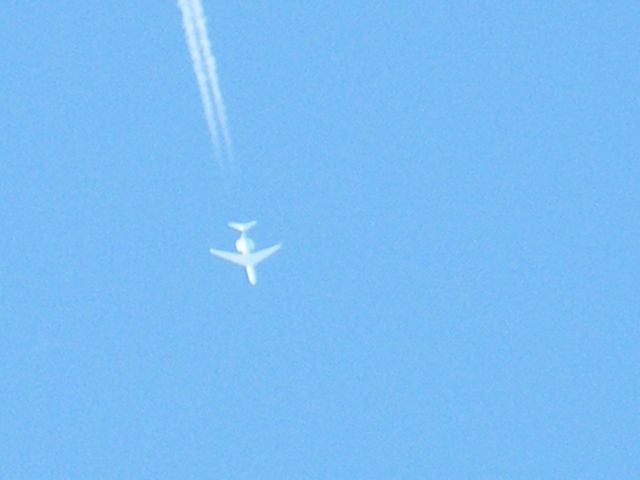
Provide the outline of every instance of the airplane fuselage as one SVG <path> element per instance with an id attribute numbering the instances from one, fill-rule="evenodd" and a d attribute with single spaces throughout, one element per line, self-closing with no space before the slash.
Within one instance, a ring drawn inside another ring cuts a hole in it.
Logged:
<path id="1" fill-rule="evenodd" d="M 235 243 L 236 251 L 241 254 L 245 255 L 251 253 L 255 247 L 253 240 L 247 237 L 243 232 L 240 237 Z"/>
<path id="2" fill-rule="evenodd" d="M 255 266 L 273 254 L 281 248 L 281 243 L 255 252 L 255 243 L 245 233 L 257 223 L 253 221 L 245 223 L 229 222 L 229 227 L 240 232 L 240 236 L 235 243 L 235 249 L 237 253 L 214 249 L 210 249 L 211 254 L 218 257 L 241 266 L 245 269 L 248 280 L 251 285 L 255 285 L 257 281 Z"/>
<path id="3" fill-rule="evenodd" d="M 243 255 L 247 255 L 251 253 L 254 249 L 255 245 L 252 239 L 248 238 L 243 232 L 239 239 L 235 243 L 236 251 Z M 255 267 L 248 263 L 245 267 L 247 278 L 251 285 L 256 285 L 257 281 L 257 277 Z"/>

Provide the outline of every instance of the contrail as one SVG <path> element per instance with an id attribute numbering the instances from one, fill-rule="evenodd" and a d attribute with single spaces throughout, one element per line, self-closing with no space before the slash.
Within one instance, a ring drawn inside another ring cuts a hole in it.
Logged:
<path id="1" fill-rule="evenodd" d="M 220 127 L 227 155 L 232 159 L 231 142 L 226 115 L 226 110 L 222 96 L 218 78 L 215 58 L 213 55 L 210 41 L 206 26 L 206 19 L 200 0 L 191 0 L 200 46 L 206 63 L 207 73 L 207 78 L 212 92 L 215 104 L 217 117 Z"/>
<path id="2" fill-rule="evenodd" d="M 185 36 L 191 58 L 203 105 L 204 112 L 213 146 L 221 169 L 225 169 L 224 160 L 225 156 L 220 144 L 219 127 L 221 131 L 227 156 L 231 158 L 231 145 L 221 93 L 216 73 L 215 64 L 207 34 L 203 12 L 199 0 L 178 0 L 178 5 L 182 13 Z"/>

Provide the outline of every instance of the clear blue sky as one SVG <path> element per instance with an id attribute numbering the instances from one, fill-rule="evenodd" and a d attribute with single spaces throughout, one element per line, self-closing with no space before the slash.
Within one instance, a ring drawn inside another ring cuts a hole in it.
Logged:
<path id="1" fill-rule="evenodd" d="M 237 176 L 226 186 L 215 163 L 175 2 L 68 2 L 4 1 L 0 13 L 0 475 L 1 479 L 640 479 L 640 303 L 639 299 L 640 177 L 640 6 L 637 1 L 529 2 L 204 1 L 236 153 Z M 251 289 L 241 270 L 208 255 L 209 247 L 231 248 L 234 237 L 225 222 L 258 219 L 254 237 L 260 247 L 282 240 L 284 249 L 259 267 L 259 285 Z"/>

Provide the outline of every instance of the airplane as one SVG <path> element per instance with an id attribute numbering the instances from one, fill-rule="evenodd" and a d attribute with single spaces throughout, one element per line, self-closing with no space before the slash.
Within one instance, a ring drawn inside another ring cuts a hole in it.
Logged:
<path id="1" fill-rule="evenodd" d="M 252 285 L 256 285 L 257 281 L 255 266 L 262 261 L 280 249 L 281 245 L 280 243 L 262 250 L 253 252 L 255 245 L 252 239 L 246 236 L 246 232 L 256 225 L 257 221 L 252 221 L 246 223 L 228 222 L 229 227 L 240 232 L 240 236 L 235 243 L 235 247 L 238 253 L 222 251 L 214 249 L 210 249 L 211 254 L 244 267 L 246 271 L 248 281 Z"/>

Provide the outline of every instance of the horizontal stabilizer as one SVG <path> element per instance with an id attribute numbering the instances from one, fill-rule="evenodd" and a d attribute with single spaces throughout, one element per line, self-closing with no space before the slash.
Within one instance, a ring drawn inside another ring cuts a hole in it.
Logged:
<path id="1" fill-rule="evenodd" d="M 258 223 L 255 221 L 245 223 L 231 222 L 227 223 L 229 227 L 238 231 L 242 233 L 246 232 L 256 225 Z"/>

